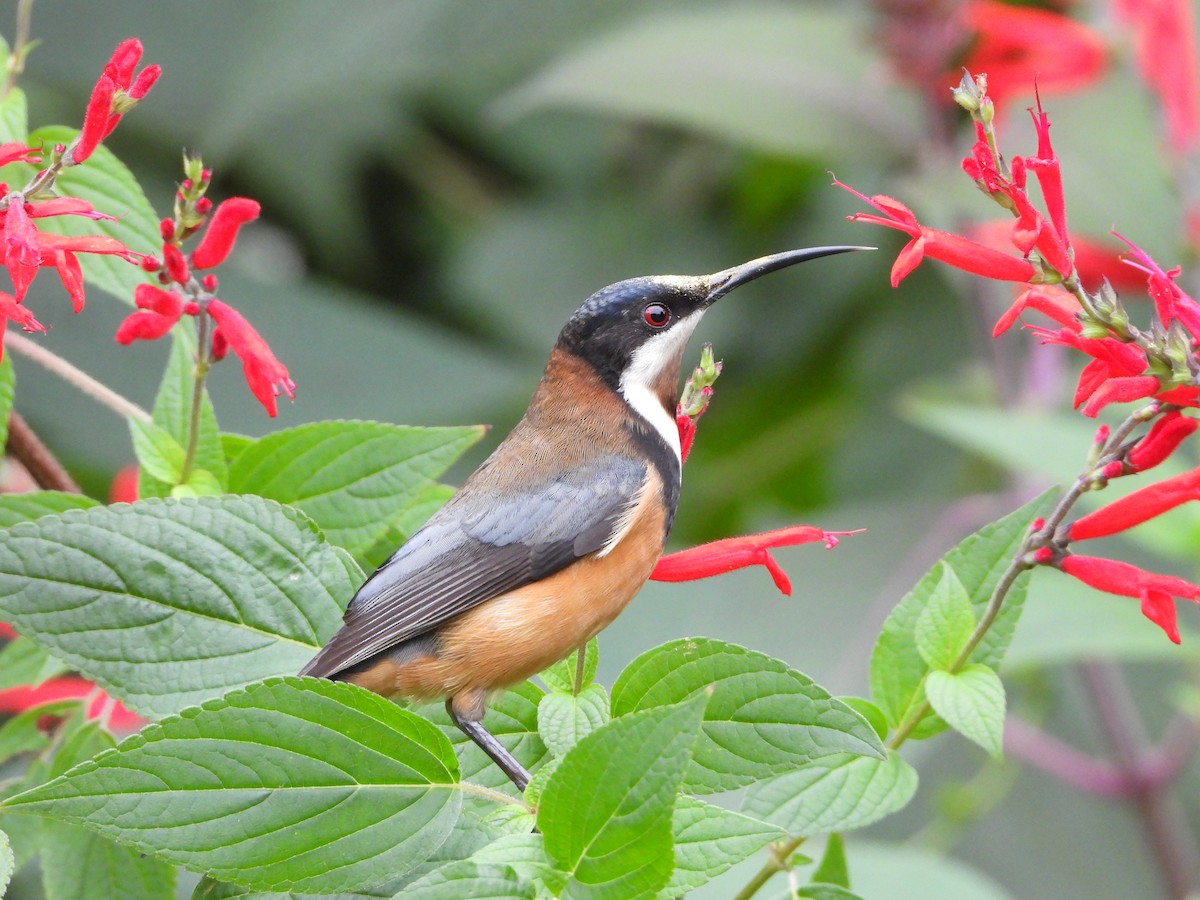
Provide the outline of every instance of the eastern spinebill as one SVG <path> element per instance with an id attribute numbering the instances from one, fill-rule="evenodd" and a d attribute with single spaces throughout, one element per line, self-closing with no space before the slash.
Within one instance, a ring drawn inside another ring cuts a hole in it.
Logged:
<path id="1" fill-rule="evenodd" d="M 832 246 L 789 251 L 764 257 L 706 276 L 649 276 L 621 281 L 598 290 L 580 306 L 563 327 L 524 417 L 441 510 L 436 513 L 361 586 L 347 608 L 343 626 L 300 673 L 353 683 L 382 695 L 424 701 L 445 697 L 451 719 L 523 790 L 530 774 L 481 723 L 489 693 L 525 679 L 570 654 L 612 622 L 647 580 L 662 552 L 676 511 L 681 479 L 680 443 L 674 412 L 685 345 L 704 314 L 720 297 L 766 273 L 812 259 L 862 248 Z"/>

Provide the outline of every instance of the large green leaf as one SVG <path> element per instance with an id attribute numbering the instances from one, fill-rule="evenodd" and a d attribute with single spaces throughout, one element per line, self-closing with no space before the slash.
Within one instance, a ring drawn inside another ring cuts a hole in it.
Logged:
<path id="1" fill-rule="evenodd" d="M 825 7 L 752 5 L 660 11 L 638 18 L 560 58 L 503 100 L 498 111 L 508 117 L 546 108 L 582 108 L 649 122 L 663 122 L 703 130 L 775 155 L 822 154 L 844 161 L 847 154 L 865 156 L 900 153 L 915 145 L 919 133 L 904 96 L 881 90 L 873 58 L 865 51 L 861 36 L 870 24 L 852 5 L 840 4 Z"/>
<path id="2" fill-rule="evenodd" d="M 36 491 L 28 493 L 0 495 L 0 528 L 7 528 L 19 522 L 31 521 L 50 514 L 63 512 L 70 509 L 88 509 L 101 505 L 96 501 L 84 495 L 53 491 Z"/>
<path id="3" fill-rule="evenodd" d="M 788 835 L 780 828 L 742 814 L 686 796 L 680 796 L 677 800 L 673 817 L 675 848 L 675 869 L 667 885 L 658 896 L 662 898 L 678 897 L 698 888 L 734 865 L 751 856 L 771 841 L 783 839 Z"/>
<path id="4" fill-rule="evenodd" d="M 456 758 L 438 728 L 382 698 L 351 685 L 292 677 L 269 679 L 168 718 L 47 783 L 6 801 L 2 808 L 77 823 L 133 847 L 214 876 L 254 887 L 333 893 L 377 884 L 423 861 L 443 842 L 453 826 L 461 802 Z"/>
<path id="5" fill-rule="evenodd" d="M 473 860 L 463 860 L 438 869 L 416 882 L 404 888 L 397 896 L 406 900 L 462 900 L 467 897 L 476 900 L 533 900 L 536 890 L 532 884 L 521 879 L 510 866 L 491 863 L 483 863 Z"/>
<path id="6" fill-rule="evenodd" d="M 638 657 L 622 672 L 613 687 L 612 708 L 615 717 L 676 703 L 698 692 L 711 689 L 712 695 L 705 712 L 702 730 L 705 739 L 698 741 L 684 783 L 688 790 L 705 793 L 733 789 L 801 766 L 815 758 L 844 752 L 882 756 L 882 744 L 867 720 L 806 677 L 780 661 L 736 645 L 701 637 L 669 642 Z"/>
<path id="7" fill-rule="evenodd" d="M 916 633 L 922 617 L 942 578 L 943 566 L 951 568 L 967 592 L 976 617 L 982 614 L 999 579 L 1020 547 L 1033 520 L 1049 508 L 1053 491 L 1048 492 L 968 537 L 936 563 L 900 602 L 885 621 L 872 654 L 870 672 L 872 699 L 884 712 L 893 728 L 924 701 L 923 681 L 929 667 L 918 649 Z M 970 660 L 997 668 L 1013 634 L 1024 600 L 1028 574 L 1022 574 L 1010 589 L 1004 606 L 990 629 L 971 656 Z M 927 737 L 944 728 L 944 722 L 930 715 L 913 737 Z"/>
<path id="8" fill-rule="evenodd" d="M 298 671 L 340 622 L 342 607 L 357 585 L 359 577 L 302 513 L 261 498 L 224 496 L 185 500 L 158 500 L 69 512 L 14 526 L 0 534 L 0 616 L 50 649 L 55 656 L 102 684 L 141 715 L 156 718 L 265 677 Z"/>
<path id="9" fill-rule="evenodd" d="M 322 527 L 330 541 L 358 555 L 368 552 L 434 480 L 485 432 L 479 427 L 420 428 L 359 421 L 329 421 L 305 425 L 275 433 L 257 441 L 238 455 L 229 472 L 230 490 L 242 493 L 253 493 L 287 503 L 305 511 Z"/>
<path id="10" fill-rule="evenodd" d="M 18 637 L 4 645 L 0 652 L 0 690 L 24 685 L 37 686 L 50 678 L 67 671 L 66 667 L 49 653 L 44 647 L 27 638 Z"/>
<path id="11" fill-rule="evenodd" d="M 24 91 L 17 87 L 13 86 L 0 98 L 0 143 L 17 142 L 26 143 L 28 135 L 27 101 Z"/>
<path id="12" fill-rule="evenodd" d="M 558 896 L 565 883 L 565 876 L 555 868 L 545 850 L 543 836 L 535 831 L 531 833 L 513 834 L 503 836 L 479 850 L 471 857 L 473 861 L 482 864 L 503 864 L 515 870 L 522 879 L 544 888 L 548 896 Z"/>
<path id="13" fill-rule="evenodd" d="M 144 253 L 157 253 L 161 243 L 158 218 L 132 173 L 106 146 L 100 145 L 84 164 L 63 170 L 56 179 L 56 187 L 62 194 L 87 200 L 99 211 L 117 218 L 97 221 L 77 216 L 57 216 L 40 219 L 38 227 L 48 232 L 69 235 L 86 235 L 103 234 L 117 239 L 132 251 Z M 138 265 L 110 255 L 80 253 L 80 259 L 86 281 L 132 305 L 135 287 L 146 282 L 148 277 Z M 79 134 L 76 129 L 50 125 L 30 133 L 30 142 L 69 144 Z"/>
<path id="14" fill-rule="evenodd" d="M 175 895 L 176 869 L 160 860 L 117 844 L 107 837 L 78 825 L 57 821 L 45 821 L 41 831 L 41 867 L 46 900 L 77 900 L 84 897 L 119 897 L 123 900 L 173 900 Z M 95 722 L 85 724 L 71 734 L 54 758 L 51 774 L 57 775 L 115 745 L 112 737 Z"/>
<path id="15" fill-rule="evenodd" d="M 842 755 L 819 759 L 796 771 L 751 785 L 741 806 L 744 813 L 780 826 L 791 834 L 807 836 L 864 827 L 904 807 L 915 793 L 918 777 L 915 769 L 894 752 L 889 752 L 888 760 Z"/>
<path id="16" fill-rule="evenodd" d="M 558 868 L 569 876 L 560 897 L 623 900 L 627 897 L 652 895 L 666 885 L 674 868 L 672 818 L 676 795 L 695 743 L 707 696 L 702 693 L 678 705 L 633 712 L 614 720 L 581 740 L 561 761 L 546 787 L 539 805 L 537 823 L 545 838 L 545 849 Z"/>

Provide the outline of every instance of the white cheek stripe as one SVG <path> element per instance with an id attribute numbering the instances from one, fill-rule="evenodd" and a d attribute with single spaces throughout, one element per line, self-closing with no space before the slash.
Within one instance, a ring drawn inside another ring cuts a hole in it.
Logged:
<path id="1" fill-rule="evenodd" d="M 670 330 L 650 338 L 635 351 L 629 364 L 620 381 L 620 392 L 630 406 L 661 435 L 682 465 L 678 428 L 673 415 L 666 410 L 649 385 L 655 381 L 665 365 L 679 353 L 691 336 L 702 314 L 701 310 L 678 322 Z"/>

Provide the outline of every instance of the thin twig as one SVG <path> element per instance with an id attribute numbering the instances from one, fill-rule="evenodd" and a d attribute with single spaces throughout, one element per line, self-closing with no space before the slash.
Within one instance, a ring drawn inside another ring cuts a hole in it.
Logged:
<path id="1" fill-rule="evenodd" d="M 41 489 L 81 494 L 82 490 L 58 459 L 40 439 L 22 416 L 12 410 L 9 419 L 7 452 L 23 465 Z"/>
<path id="2" fill-rule="evenodd" d="M 1092 660 L 1079 664 L 1085 685 L 1097 711 L 1100 724 L 1116 758 L 1117 764 L 1132 783 L 1133 799 L 1143 820 L 1150 850 L 1158 860 L 1158 868 L 1167 884 L 1170 896 L 1179 900 L 1191 896 L 1197 870 L 1200 865 L 1193 835 L 1178 800 L 1169 790 L 1169 784 L 1151 782 L 1141 777 L 1147 756 L 1147 735 L 1135 703 L 1119 667 L 1111 661 Z"/>
<path id="3" fill-rule="evenodd" d="M 132 418 L 147 422 L 152 420 L 151 414 L 141 407 L 111 389 L 66 360 L 34 341 L 10 331 L 4 335 L 4 346 L 37 363 L 124 418 Z"/>

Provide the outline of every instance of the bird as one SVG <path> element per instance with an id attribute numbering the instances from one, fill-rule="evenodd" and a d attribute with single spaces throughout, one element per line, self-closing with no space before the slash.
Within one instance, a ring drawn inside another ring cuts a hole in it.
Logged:
<path id="1" fill-rule="evenodd" d="M 444 699 L 450 718 L 523 792 L 531 775 L 482 723 L 488 696 L 546 669 L 583 645 L 613 621 L 648 579 L 666 544 L 680 495 L 682 461 L 675 406 L 685 346 L 700 320 L 718 299 L 762 275 L 806 261 L 866 247 L 826 246 L 775 253 L 705 276 L 645 276 L 619 281 L 591 294 L 563 326 L 524 416 L 461 488 L 361 585 L 347 607 L 343 624 L 299 674 L 352 683 L 389 698 L 421 702 Z"/>

